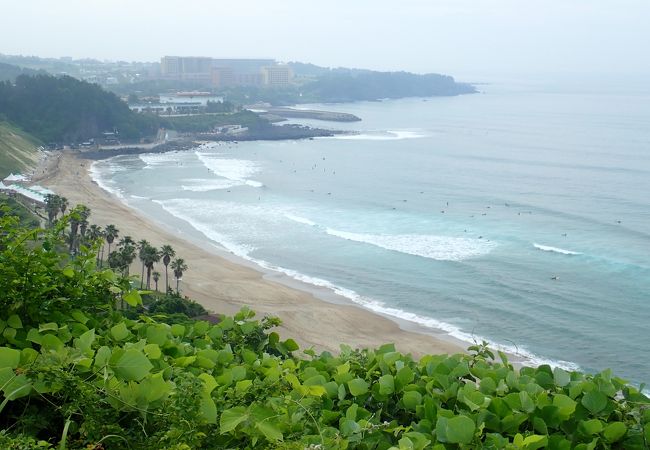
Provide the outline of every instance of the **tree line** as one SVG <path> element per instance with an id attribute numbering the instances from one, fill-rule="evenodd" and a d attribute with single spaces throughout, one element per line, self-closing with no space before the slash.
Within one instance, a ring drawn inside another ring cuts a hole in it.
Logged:
<path id="1" fill-rule="evenodd" d="M 108 224 L 103 228 L 95 224 L 89 224 L 90 209 L 84 205 L 78 205 L 69 212 L 69 230 L 65 235 L 69 252 L 73 255 L 79 252 L 81 245 L 91 245 L 99 242 L 96 255 L 96 264 L 101 269 L 105 263 L 112 269 L 119 271 L 128 278 L 131 265 L 138 258 L 141 263 L 140 288 L 150 290 L 152 278 L 157 292 L 161 273 L 155 270 L 155 264 L 162 262 L 165 269 L 165 293 L 170 294 L 169 273 L 170 268 L 176 281 L 176 294 L 180 293 L 180 280 L 188 268 L 184 258 L 176 258 L 176 253 L 172 246 L 166 244 L 159 249 L 151 244 L 145 239 L 135 242 L 131 236 L 125 235 L 117 241 L 115 250 L 110 248 L 120 236 L 120 230 L 113 224 Z M 48 224 L 51 228 L 56 222 L 59 216 L 65 214 L 70 203 L 65 197 L 54 194 L 48 194 L 45 198 L 45 209 L 48 219 Z M 109 248 L 104 259 L 105 245 Z"/>
<path id="2" fill-rule="evenodd" d="M 14 82 L 8 81 L 0 82 L 0 120 L 7 120 L 46 143 L 52 142 L 79 143 L 98 136 L 103 132 L 118 129 L 121 136 L 127 139 L 135 139 L 156 134 L 160 124 L 159 119 L 154 116 L 134 113 L 129 107 L 114 94 L 104 90 L 99 86 L 67 76 L 56 77 L 42 74 L 31 76 L 22 74 L 16 77 Z"/>

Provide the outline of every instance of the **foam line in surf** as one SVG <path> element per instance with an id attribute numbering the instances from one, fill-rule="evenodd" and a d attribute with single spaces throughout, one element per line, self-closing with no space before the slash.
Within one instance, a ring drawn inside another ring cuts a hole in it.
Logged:
<path id="1" fill-rule="evenodd" d="M 258 181 L 252 180 L 249 178 L 260 172 L 260 167 L 256 162 L 248 160 L 228 158 L 222 158 L 210 153 L 196 151 L 195 153 L 200 162 L 211 172 L 220 177 L 253 187 L 261 187 L 264 185 Z"/>
<path id="2" fill-rule="evenodd" d="M 488 253 L 496 247 L 496 243 L 481 239 L 417 234 L 399 234 L 395 235 L 354 233 L 327 228 L 326 233 L 344 239 L 372 245 L 388 250 L 436 260 L 458 261 L 468 258 L 481 256 Z"/>
<path id="3" fill-rule="evenodd" d="M 288 213 L 284 215 L 286 216 L 285 217 L 295 222 L 310 226 L 317 226 L 317 224 L 311 220 L 310 219 L 299 216 L 292 214 Z"/>
<path id="4" fill-rule="evenodd" d="M 445 322 L 392 307 L 370 298 L 362 296 L 353 290 L 339 286 L 325 279 L 305 274 L 295 270 L 272 264 L 262 259 L 256 258 L 251 255 L 256 249 L 234 241 L 213 229 L 210 222 L 192 218 L 188 216 L 187 200 L 161 201 L 155 200 L 164 210 L 187 223 L 227 251 L 264 269 L 282 274 L 300 282 L 313 286 L 326 289 L 356 304 L 376 313 L 412 323 L 434 330 L 441 330 L 455 338 L 468 343 L 487 341 L 492 348 L 518 355 L 531 364 L 536 365 L 547 364 L 571 370 L 577 370 L 578 366 L 570 362 L 564 361 L 556 361 L 541 357 L 524 348 L 505 345 L 490 341 L 481 336 L 477 336 L 463 331 L 456 326 Z M 311 226 L 317 226 L 314 222 L 308 219 L 285 212 L 284 217 L 297 222 L 304 223 Z"/>
<path id="5" fill-rule="evenodd" d="M 405 130 L 388 130 L 386 131 L 370 131 L 358 134 L 345 134 L 332 136 L 331 139 L 348 140 L 369 140 L 386 141 L 395 140 L 414 139 L 426 137 L 429 135 L 421 131 Z"/>
<path id="6" fill-rule="evenodd" d="M 186 191 L 203 192 L 227 189 L 240 185 L 241 183 L 230 180 L 216 179 L 185 179 L 181 185 L 181 188 Z"/>
<path id="7" fill-rule="evenodd" d="M 557 253 L 567 255 L 581 255 L 582 253 L 555 247 L 542 245 L 540 244 L 534 243 L 533 246 L 538 249 L 547 252 Z"/>
<path id="8" fill-rule="evenodd" d="M 124 169 L 109 159 L 102 161 L 95 161 L 90 165 L 89 172 L 91 178 L 99 187 L 122 200 L 124 200 L 124 193 L 111 181 L 109 179 L 112 174 L 119 172 Z M 105 176 L 108 172 L 109 176 Z"/>

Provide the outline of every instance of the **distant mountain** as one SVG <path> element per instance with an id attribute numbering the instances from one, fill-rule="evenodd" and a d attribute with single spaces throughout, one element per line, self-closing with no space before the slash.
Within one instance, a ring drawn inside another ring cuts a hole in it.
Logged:
<path id="1" fill-rule="evenodd" d="M 137 138 L 156 133 L 159 122 L 158 118 L 132 112 L 127 105 L 114 94 L 103 90 L 100 86 L 82 81 L 68 76 L 58 77 L 46 75 L 27 76 L 19 74 L 14 83 L 8 81 L 0 82 L 0 117 L 14 124 L 44 142 L 79 142 L 97 136 L 102 132 L 117 129 L 123 138 Z"/>

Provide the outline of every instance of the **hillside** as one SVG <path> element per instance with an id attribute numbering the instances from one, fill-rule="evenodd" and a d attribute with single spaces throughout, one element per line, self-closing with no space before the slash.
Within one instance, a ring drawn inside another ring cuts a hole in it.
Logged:
<path id="1" fill-rule="evenodd" d="M 5 122 L 0 122 L 0 178 L 4 178 L 11 173 L 23 172 L 34 166 L 38 160 L 38 141 L 32 137 Z"/>
<path id="2" fill-rule="evenodd" d="M 22 75 L 35 75 L 39 73 L 39 71 L 14 65 L 4 63 L 0 62 L 0 81 L 14 80 L 17 76 Z"/>
<path id="3" fill-rule="evenodd" d="M 79 142 L 96 137 L 105 131 L 118 130 L 122 138 L 133 139 L 155 134 L 158 128 L 158 118 L 132 112 L 116 95 L 103 90 L 100 86 L 75 79 L 69 76 L 57 77 L 42 75 L 33 76 L 19 75 L 14 84 L 7 82 L 0 82 L 0 116 L 46 143 L 53 142 Z"/>

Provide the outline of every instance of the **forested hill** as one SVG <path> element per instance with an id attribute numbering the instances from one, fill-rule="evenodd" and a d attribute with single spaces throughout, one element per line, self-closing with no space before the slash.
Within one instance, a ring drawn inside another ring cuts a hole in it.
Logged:
<path id="1" fill-rule="evenodd" d="M 42 75 L 31 76 L 19 75 L 13 83 L 8 81 L 0 82 L 0 117 L 16 125 L 44 142 L 80 142 L 96 136 L 105 131 L 111 131 L 116 127 L 123 138 L 136 138 L 147 135 L 155 134 L 158 126 L 158 118 L 133 113 L 115 94 L 105 91 L 97 85 L 78 80 L 69 76 L 57 77 Z"/>
<path id="2" fill-rule="evenodd" d="M 10 64 L 0 62 L 0 81 L 13 80 L 20 75 L 34 75 L 39 74 L 39 71 Z"/>
<path id="3" fill-rule="evenodd" d="M 394 98 L 440 96 L 450 96 L 477 92 L 472 85 L 454 82 L 453 77 L 435 74 L 420 75 L 404 72 L 365 72 L 356 74 L 350 73 L 335 73 L 321 77 L 305 86 L 306 93 L 333 102 L 344 102 L 364 100 L 376 100 L 386 98 Z"/>
<path id="4" fill-rule="evenodd" d="M 418 96 L 448 96 L 472 93 L 477 92 L 471 84 L 456 82 L 452 76 L 436 74 L 416 74 L 408 72 L 381 72 L 362 69 L 335 68 L 331 69 L 310 64 L 298 63 L 289 63 L 296 77 L 314 78 L 312 82 L 307 82 L 303 87 L 303 95 L 307 97 L 336 102 L 343 102 L 363 100 L 376 100 L 384 98 L 398 98 Z"/>

